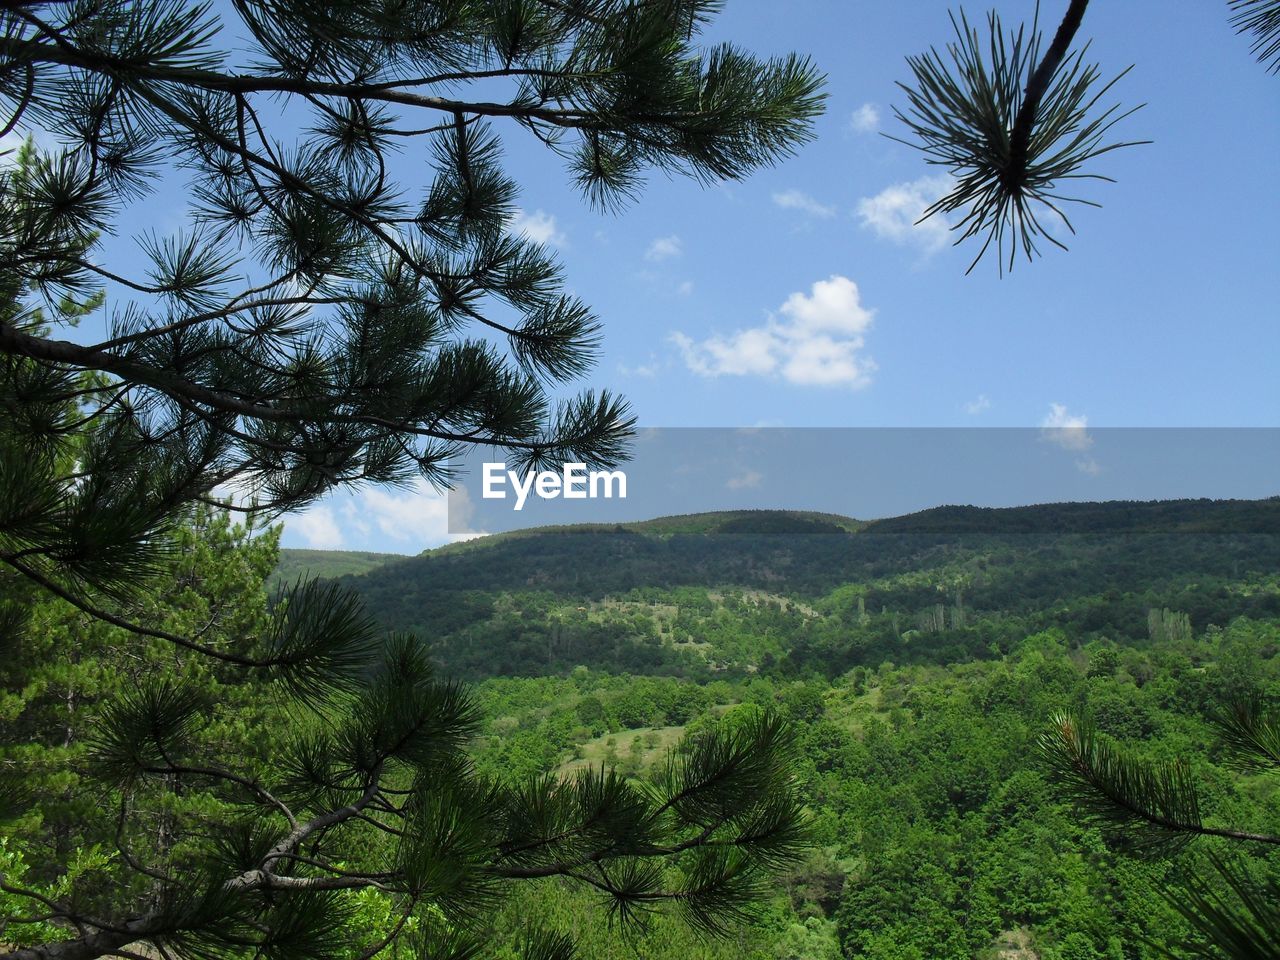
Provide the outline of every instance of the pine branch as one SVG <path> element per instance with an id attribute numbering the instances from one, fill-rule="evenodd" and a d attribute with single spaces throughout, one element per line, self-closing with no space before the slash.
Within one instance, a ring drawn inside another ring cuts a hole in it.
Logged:
<path id="1" fill-rule="evenodd" d="M 1231 760 L 1239 768 L 1250 771 L 1273 771 L 1280 767 L 1280 726 L 1275 717 L 1265 713 L 1260 699 L 1256 697 L 1230 704 L 1225 712 L 1216 719 L 1224 741 L 1231 751 Z"/>
<path id="2" fill-rule="evenodd" d="M 1054 75 L 1063 63 L 1072 41 L 1082 22 L 1089 0 L 1072 0 L 1047 51 L 1029 79 L 1010 133 L 1010 157 L 1008 167 L 1003 173 L 1007 188 L 1014 190 L 1026 175 L 1028 152 L 1037 114 Z"/>
<path id="3" fill-rule="evenodd" d="M 1233 865 L 1214 851 L 1208 855 L 1212 876 L 1194 875 L 1181 888 L 1170 891 L 1165 899 L 1199 936 L 1200 941 L 1183 945 L 1189 954 L 1219 960 L 1275 960 L 1280 957 L 1280 886 L 1273 881 L 1254 883 L 1238 865 Z"/>
<path id="4" fill-rule="evenodd" d="M 1123 831 L 1140 846 L 1155 852 L 1175 850 L 1199 836 L 1212 836 L 1280 845 L 1280 837 L 1232 829 L 1206 826 L 1201 820 L 1199 795 L 1187 765 L 1181 761 L 1163 764 L 1147 763 L 1132 757 L 1101 738 L 1088 718 L 1061 712 L 1053 717 L 1052 730 L 1039 737 L 1040 751 L 1056 779 L 1088 819 Z"/>
<path id="5" fill-rule="evenodd" d="M 1073 0 L 1044 57 L 1039 56 L 1041 38 L 1033 23 L 1029 37 L 1023 27 L 1007 36 L 996 14 L 989 15 L 986 43 L 961 13 L 951 17 L 957 40 L 946 48 L 946 56 L 933 49 L 921 56 L 908 58 L 916 87 L 898 84 L 910 101 L 906 111 L 895 108 L 895 115 L 916 139 L 891 138 L 923 152 L 928 163 L 945 167 L 953 180 L 948 193 L 927 208 L 920 220 L 953 214 L 959 218 L 948 226 L 957 234 L 956 244 L 982 236 L 982 244 L 966 272 L 972 271 L 990 248 L 995 248 L 999 270 L 1012 269 L 1020 250 L 1029 261 L 1038 253 L 1040 240 L 1066 249 L 1042 217 L 1058 220 L 1071 232 L 1075 231 L 1063 208 L 1067 202 L 1098 206 L 1095 202 L 1058 193 L 1060 181 L 1079 179 L 1110 180 L 1106 176 L 1079 172 L 1090 161 L 1116 149 L 1148 141 L 1104 142 L 1110 128 L 1140 108 L 1119 112 L 1115 105 L 1091 117 L 1097 103 L 1127 71 L 1098 87 L 1099 68 L 1083 64 L 1084 49 L 1072 56 L 1067 52 L 1083 17 L 1088 0 Z"/>
<path id="6" fill-rule="evenodd" d="M 1280 73 L 1280 0 L 1229 0 L 1232 12 L 1231 23 L 1241 33 L 1250 33 L 1255 35 L 1251 50 L 1259 62 L 1266 65 L 1269 73 Z"/>

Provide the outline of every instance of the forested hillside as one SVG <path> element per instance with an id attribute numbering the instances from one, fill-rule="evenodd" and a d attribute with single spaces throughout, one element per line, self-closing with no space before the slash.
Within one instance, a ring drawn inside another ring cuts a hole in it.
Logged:
<path id="1" fill-rule="evenodd" d="M 1131 643 L 1147 638 L 1150 609 L 1185 612 L 1198 627 L 1242 616 L 1265 618 L 1280 614 L 1274 593 L 1261 588 L 1269 572 L 1280 569 L 1280 500 L 1269 501 L 1070 504 L 1003 510 L 948 508 L 864 524 L 846 518 L 764 511 L 673 518 L 623 526 L 557 528 L 482 539 L 381 566 L 367 575 L 346 578 L 382 625 L 432 638 L 432 655 L 450 673 L 468 676 L 557 674 L 579 665 L 608 670 L 679 675 L 702 679 L 760 671 L 787 677 L 818 673 L 832 679 L 853 667 L 892 662 L 943 663 L 999 657 L 1032 632 L 1058 626 L 1084 644 L 1097 638 Z"/>
<path id="2" fill-rule="evenodd" d="M 713 943 L 661 918 L 635 949 L 643 957 L 749 957 L 785 960 L 985 958 L 1060 960 L 1198 955 L 1193 934 L 1167 896 L 1214 851 L 1241 858 L 1258 884 L 1280 876 L 1280 865 L 1265 847 L 1199 840 L 1171 856 L 1150 857 L 1084 820 L 1052 780 L 1036 746 L 1055 710 L 1083 708 L 1106 734 L 1153 758 L 1184 758 L 1209 788 L 1206 822 L 1280 831 L 1280 792 L 1266 775 L 1231 768 L 1212 722 L 1228 703 L 1250 696 L 1280 700 L 1280 500 L 1255 502 L 1069 504 L 995 511 L 953 507 L 877 522 L 790 513 L 731 513 L 623 525 L 525 531 L 447 547 L 342 580 L 359 591 L 381 625 L 425 636 L 442 671 L 473 680 L 484 718 L 472 751 L 482 772 L 517 777 L 610 764 L 641 780 L 655 775 L 682 736 L 728 723 L 762 708 L 777 709 L 797 723 L 814 848 L 760 917 L 728 943 Z M 532 909 L 574 923 L 586 958 L 623 956 L 587 895 L 549 882 L 520 896 L 495 923 Z"/>
<path id="3" fill-rule="evenodd" d="M 313 578 L 334 578 L 346 575 L 358 575 L 369 571 L 382 564 L 399 559 L 401 555 L 358 551 L 318 550 L 312 549 L 285 548 L 280 550 L 279 561 L 266 583 L 269 589 L 286 586 L 300 579 Z"/>

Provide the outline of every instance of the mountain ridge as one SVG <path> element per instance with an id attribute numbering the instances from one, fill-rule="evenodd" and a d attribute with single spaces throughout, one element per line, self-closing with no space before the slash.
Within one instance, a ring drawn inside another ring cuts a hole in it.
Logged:
<path id="1" fill-rule="evenodd" d="M 792 511 L 735 511 L 612 525 L 579 525 L 500 535 L 389 561 L 339 581 L 357 592 L 383 628 L 419 635 L 445 670 L 471 677 L 557 673 L 582 665 L 618 671 L 711 675 L 728 670 L 815 669 L 826 672 L 882 662 L 953 661 L 991 656 L 1013 637 L 1057 626 L 1087 641 L 1111 630 L 1140 641 L 1151 609 L 1184 612 L 1196 627 L 1222 622 L 1228 608 L 1250 617 L 1280 615 L 1280 499 L 1262 501 L 1177 501 L 1056 504 L 1000 509 L 949 506 L 877 522 Z"/>

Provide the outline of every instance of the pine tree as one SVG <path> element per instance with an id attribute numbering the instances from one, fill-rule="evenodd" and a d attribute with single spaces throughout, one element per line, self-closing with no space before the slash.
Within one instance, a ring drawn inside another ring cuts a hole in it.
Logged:
<path id="1" fill-rule="evenodd" d="M 1136 851 L 1151 856 L 1171 855 L 1201 837 L 1252 846 L 1260 852 L 1280 844 L 1280 836 L 1256 830 L 1206 822 L 1202 814 L 1204 790 L 1185 761 L 1151 762 L 1103 737 L 1085 714 L 1064 711 L 1053 718 L 1051 729 L 1040 738 L 1040 749 L 1053 775 L 1084 816 Z M 1170 904 L 1199 936 L 1198 942 L 1179 945 L 1187 955 L 1244 960 L 1280 957 L 1280 888 L 1272 882 L 1259 884 L 1240 861 L 1213 849 L 1202 872 L 1191 872 L 1183 884 L 1164 892 Z M 1217 719 L 1219 730 L 1230 761 L 1239 769 L 1252 772 L 1280 771 L 1280 719 L 1255 699 L 1235 703 Z"/>
<path id="2" fill-rule="evenodd" d="M 120 882 L 25 883 L 26 867 L 0 875 L 7 930 L 29 922 L 57 937 L 10 952 L 26 960 L 135 954 L 134 943 L 167 956 L 370 957 L 397 938 L 432 958 L 477 956 L 484 913 L 513 881 L 561 876 L 598 893 L 623 922 L 669 902 L 698 927 L 716 933 L 749 909 L 769 871 L 791 860 L 804 837 L 786 726 L 770 715 L 705 735 L 673 755 L 655 785 L 638 785 L 606 770 L 513 784 L 488 782 L 471 771 L 464 748 L 475 714 L 463 688 L 435 676 L 417 638 L 380 636 L 354 600 L 331 587 L 303 582 L 277 600 L 266 623 L 222 632 L 179 628 L 157 615 L 155 601 L 191 511 L 211 502 L 258 517 L 305 506 L 337 487 L 415 478 L 447 485 L 451 456 L 479 444 L 529 468 L 569 460 L 604 466 L 622 457 L 632 422 L 625 404 L 606 390 L 558 400 L 560 389 L 589 370 L 599 333 L 592 311 L 568 293 L 550 251 L 510 231 L 519 186 L 501 167 L 500 128 L 534 137 L 560 157 L 591 203 L 613 209 L 636 194 L 649 167 L 709 180 L 740 178 L 803 144 L 821 107 L 820 76 L 799 56 L 761 62 L 729 44 L 702 51 L 695 42 L 718 3 L 707 0 L 317 0 L 239 0 L 223 8 L 174 0 L 40 0 L 0 8 L 0 133 L 49 132 L 0 169 L 0 542 L 3 650 L 11 656 L 30 624 L 27 597 L 54 596 L 89 619 L 213 669 L 238 671 L 257 699 L 280 705 L 253 756 L 234 755 L 202 734 L 213 703 L 180 672 L 153 671 L 99 710 L 84 769 L 119 822 L 108 856 Z M 144 270 L 103 262 L 102 236 L 130 228 L 161 181 L 181 182 L 194 200 L 187 226 L 173 237 L 143 231 Z M 371 890 L 392 899 L 396 918 L 378 943 L 351 942 L 352 897 Z M 427 183 L 399 183 L 389 174 L 388 155 L 401 147 L 426 154 Z M 0 780 L 4 816 L 33 808 L 21 772 L 6 765 Z M 569 939 L 531 924 L 526 954 L 549 959 L 572 954 Z M 64 331 L 100 307 L 110 314 L 97 342 Z M 182 811 L 147 819 L 181 793 Z"/>

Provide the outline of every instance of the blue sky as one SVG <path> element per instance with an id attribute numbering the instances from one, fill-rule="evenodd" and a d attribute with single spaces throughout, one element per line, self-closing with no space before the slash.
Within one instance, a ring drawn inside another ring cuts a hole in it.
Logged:
<path id="1" fill-rule="evenodd" d="M 909 79 L 904 58 L 952 38 L 947 3 L 922 0 L 904 4 L 731 1 L 710 33 L 761 54 L 808 53 L 828 76 L 829 105 L 813 141 L 794 158 L 741 183 L 709 187 L 657 174 L 637 202 L 617 217 L 594 212 L 569 188 L 557 162 L 526 137 L 506 137 L 510 165 L 521 173 L 525 230 L 559 249 L 572 288 L 601 314 L 605 332 L 602 360 L 587 382 L 623 391 L 644 426 L 1183 427 L 1277 425 L 1280 347 L 1276 225 L 1280 218 L 1274 159 L 1280 155 L 1280 78 L 1268 75 L 1227 23 L 1226 3 L 1142 0 L 1091 5 L 1079 39 L 1092 38 L 1089 57 L 1109 77 L 1135 64 L 1111 95 L 1125 105 L 1147 104 L 1114 131 L 1120 138 L 1155 141 L 1104 156 L 1091 168 L 1118 180 L 1082 188 L 1102 209 L 1079 209 L 1069 253 L 1056 250 L 999 278 L 990 259 L 965 276 L 972 250 L 952 247 L 942 225 L 910 226 L 922 204 L 936 196 L 937 174 L 916 152 L 881 135 L 903 132 L 891 109 L 905 100 L 894 81 Z M 445 540 L 443 504 L 429 491 L 378 490 L 341 497 L 287 523 L 284 544 L 414 552 Z M 1033 15 L 1032 2 L 1002 2 L 997 8 L 1007 24 Z M 1045 18 L 1060 16 L 1062 3 L 1044 4 Z"/>
<path id="2" fill-rule="evenodd" d="M 952 39 L 947 3 L 925 0 L 901 4 L 793 0 L 729 0 L 706 39 L 731 41 L 761 55 L 807 53 L 828 76 L 828 108 L 811 143 L 790 160 L 742 182 L 708 187 L 655 174 L 639 199 L 618 216 L 595 212 L 571 189 L 557 159 L 518 129 L 503 137 L 509 166 L 524 185 L 518 229 L 557 248 L 573 290 L 595 308 L 605 325 L 601 363 L 580 385 L 615 388 L 629 399 L 643 427 L 1042 427 L 1075 430 L 1115 427 L 1277 426 L 1280 360 L 1276 164 L 1280 151 L 1280 77 L 1268 75 L 1229 25 L 1225 1 L 1128 0 L 1090 5 L 1078 42 L 1092 38 L 1089 55 L 1107 78 L 1134 64 L 1105 101 L 1147 105 L 1114 130 L 1118 138 L 1154 140 L 1095 160 L 1091 170 L 1117 179 L 1081 188 L 1102 210 L 1079 208 L 1069 252 L 1054 250 L 1000 278 L 990 258 L 965 277 L 972 248 L 951 249 L 944 223 L 911 226 L 922 206 L 937 195 L 939 173 L 916 152 L 881 135 L 904 133 L 891 110 L 905 99 L 895 82 L 909 79 L 905 58 Z M 368 489 L 336 497 L 286 522 L 285 545 L 412 552 L 448 540 L 443 499 L 432 490 Z M 395 165 L 407 186 L 426 179 L 421 154 L 407 148 Z M 1032 0 L 1005 0 L 996 6 L 1007 25 L 1033 15 Z M 1042 10 L 1051 31 L 1066 0 L 1050 0 Z M 182 210 L 176 201 L 161 230 L 181 224 Z M 988 7 L 969 6 L 969 17 L 981 21 Z"/>

